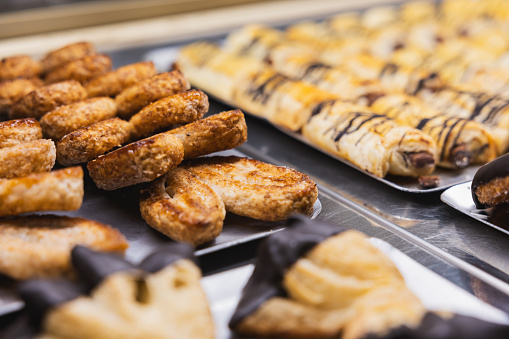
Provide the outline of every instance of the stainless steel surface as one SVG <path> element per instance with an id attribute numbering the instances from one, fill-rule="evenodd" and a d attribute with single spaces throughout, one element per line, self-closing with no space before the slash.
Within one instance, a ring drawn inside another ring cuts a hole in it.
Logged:
<path id="1" fill-rule="evenodd" d="M 509 206 L 503 205 L 487 209 L 477 209 L 472 197 L 471 186 L 471 181 L 450 188 L 443 192 L 440 197 L 442 201 L 459 211 L 499 231 L 509 235 Z"/>

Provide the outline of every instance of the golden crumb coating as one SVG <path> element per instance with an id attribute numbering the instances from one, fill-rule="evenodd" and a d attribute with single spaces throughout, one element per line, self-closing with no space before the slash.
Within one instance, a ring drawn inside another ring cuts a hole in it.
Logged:
<path id="1" fill-rule="evenodd" d="M 184 146 L 184 158 L 189 159 L 215 152 L 231 149 L 241 145 L 247 140 L 247 127 L 243 113 L 238 109 L 230 111 L 222 112 L 205 118 L 172 130 L 166 132 L 177 137 L 181 140 Z"/>
<path id="2" fill-rule="evenodd" d="M 128 87 L 132 86 L 136 83 L 156 75 L 156 70 L 152 61 L 145 61 L 124 66 L 97 77 L 88 82 L 85 87 L 89 97 L 104 96 L 115 96 Z"/>
<path id="3" fill-rule="evenodd" d="M 181 72 L 177 70 L 174 71 L 160 74 L 137 83 L 132 86 L 127 88 L 120 93 L 116 98 L 118 109 L 118 114 L 121 118 L 128 119 L 144 107 L 153 102 L 171 95 L 188 90 L 190 88 L 190 84 Z"/>
<path id="4" fill-rule="evenodd" d="M 114 100 L 108 97 L 98 97 L 89 99 L 58 107 L 44 115 L 39 121 L 45 137 L 55 140 L 59 140 L 65 135 L 78 129 L 106 119 L 113 118 L 116 114 L 116 105 Z"/>
<path id="5" fill-rule="evenodd" d="M 89 42 L 77 42 L 62 47 L 56 50 L 51 51 L 45 55 L 41 62 L 43 73 L 47 73 L 57 67 L 71 61 L 76 60 L 88 55 L 97 53 L 93 44 Z"/>
<path id="6" fill-rule="evenodd" d="M 102 75 L 110 71 L 112 67 L 111 59 L 108 55 L 102 54 L 95 54 L 91 55 L 88 55 L 80 59 L 71 61 L 58 67 L 46 74 L 45 79 L 46 83 L 53 83 L 68 80 L 75 80 L 83 84 L 84 84 L 94 78 Z"/>
<path id="7" fill-rule="evenodd" d="M 65 105 L 79 101 L 84 100 L 87 96 L 86 92 L 79 82 L 71 80 L 40 87 L 29 93 L 16 103 L 13 106 L 10 113 L 12 119 L 31 117 L 39 119 L 46 113 L 60 106 Z"/>
<path id="8" fill-rule="evenodd" d="M 122 234 L 116 229 L 102 223 L 82 218 L 74 217 L 47 215 L 39 215 L 0 220 L 0 272 L 16 279 L 25 279 L 59 277 L 72 275 L 70 258 L 72 248 L 77 245 L 87 246 L 94 250 L 123 253 L 128 248 L 128 243 Z"/>
<path id="9" fill-rule="evenodd" d="M 0 82 L 0 114 L 8 114 L 12 106 L 18 101 L 26 95 L 37 88 L 42 86 L 43 82 L 38 78 L 32 78 L 28 79 L 18 79 Z"/>
<path id="10" fill-rule="evenodd" d="M 120 188 L 145 182 L 149 182 L 164 174 L 181 163 L 183 159 L 184 151 L 182 143 L 179 139 L 169 134 L 162 133 L 127 145 L 109 153 L 100 156 L 89 162 L 87 166 L 90 175 L 98 187 L 105 190 L 114 190 Z"/>
<path id="11" fill-rule="evenodd" d="M 34 173 L 38 173 L 50 171 L 54 167 L 56 156 L 56 150 L 54 142 L 52 140 L 42 139 L 32 141 L 8 147 L 0 148 L 0 178 L 13 178 L 22 177 Z"/>
<path id="12" fill-rule="evenodd" d="M 177 167 L 166 175 L 153 181 L 147 188 L 141 192 L 140 203 L 140 211 L 143 218 L 150 226 L 174 240 L 181 242 L 186 242 L 196 246 L 212 241 L 221 233 L 226 212 L 224 204 L 220 197 L 212 188 L 195 178 L 192 174 L 185 170 Z"/>
<path id="13" fill-rule="evenodd" d="M 74 165 L 87 162 L 109 151 L 115 147 L 121 146 L 129 141 L 132 129 L 130 123 L 118 118 L 113 118 L 101 121 L 86 127 L 81 128 L 64 136 L 56 145 L 57 162 L 65 166 Z"/>
<path id="14" fill-rule="evenodd" d="M 26 55 L 18 55 L 4 58 L 0 60 L 0 82 L 3 81 L 16 79 L 21 78 L 31 78 L 38 77 L 41 72 L 41 64 L 39 61 L 33 60 L 30 56 Z"/>
<path id="15" fill-rule="evenodd" d="M 173 125 L 182 125 L 187 124 L 202 118 L 209 108 L 208 96 L 200 90 L 190 90 L 188 91 L 179 93 L 159 100 L 145 107 L 129 120 L 133 126 L 134 138 L 142 138 L 167 129 Z"/>
<path id="16" fill-rule="evenodd" d="M 25 143 L 42 138 L 42 130 L 37 120 L 30 118 L 26 118 L 24 119 L 19 119 L 0 122 L 0 148 L 8 147 L 17 145 Z"/>
<path id="17" fill-rule="evenodd" d="M 28 212 L 51 211 L 78 210 L 81 206 L 84 194 L 83 181 L 83 169 L 80 167 L 71 167 L 46 173 L 31 174 L 21 178 L 11 179 L 0 179 L 0 216 L 10 216 Z"/>
<path id="18" fill-rule="evenodd" d="M 225 157 L 219 156 L 191 159 L 180 166 L 189 171 L 198 179 L 213 188 L 221 197 L 228 212 L 257 219 L 271 221 L 284 220 L 292 213 L 312 214 L 313 206 L 318 196 L 317 186 L 309 177 L 295 170 L 262 162 L 257 160 L 233 156 Z"/>

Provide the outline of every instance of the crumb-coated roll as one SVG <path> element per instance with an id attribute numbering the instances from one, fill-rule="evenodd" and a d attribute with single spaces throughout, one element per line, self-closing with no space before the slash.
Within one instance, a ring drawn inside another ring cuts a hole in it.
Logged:
<path id="1" fill-rule="evenodd" d="M 130 140 L 132 127 L 130 123 L 118 118 L 111 118 L 79 129 L 66 135 L 56 143 L 56 159 L 59 164 L 66 166 L 75 165 L 80 163 L 84 163 L 92 160 L 100 155 L 104 154 L 114 148 L 119 147 L 126 143 Z"/>
<path id="2" fill-rule="evenodd" d="M 83 171 L 81 167 L 71 167 L 46 173 L 31 174 L 21 178 L 11 179 L 0 179 L 0 216 L 10 216 L 28 212 L 78 210 L 81 206 L 84 194 L 83 181 Z"/>
<path id="3" fill-rule="evenodd" d="M 222 112 L 166 132 L 179 138 L 183 144 L 184 148 L 184 158 L 189 159 L 215 152 L 231 149 L 239 146 L 247 140 L 247 127 L 243 113 L 238 109 L 230 111 Z"/>
<path id="4" fill-rule="evenodd" d="M 87 97 L 86 91 L 78 81 L 70 80 L 41 87 L 36 89 L 29 93 L 16 103 L 12 107 L 10 114 L 12 119 L 30 117 L 39 119 L 46 113 L 60 106 L 80 101 Z"/>
<path id="5" fill-rule="evenodd" d="M 131 86 L 136 83 L 156 75 L 156 70 L 152 61 L 144 61 L 120 67 L 103 75 L 97 77 L 88 82 L 85 86 L 89 97 L 104 96 L 115 96 L 121 92 L 126 88 Z"/>
<path id="6" fill-rule="evenodd" d="M 115 117 L 117 112 L 116 104 L 114 100 L 108 97 L 98 97 L 89 99 L 58 107 L 47 113 L 40 119 L 40 123 L 44 136 L 55 140 L 59 140 L 65 135 L 78 129 L 100 121 Z"/>
<path id="7" fill-rule="evenodd" d="M 120 188 L 145 182 L 149 182 L 164 174 L 182 162 L 184 154 L 184 149 L 182 143 L 177 137 L 165 133 L 161 133 L 151 137 L 129 144 L 111 152 L 100 156 L 89 162 L 87 166 L 90 175 L 98 187 L 105 190 L 114 190 Z"/>
<path id="8" fill-rule="evenodd" d="M 80 59 L 88 55 L 95 54 L 96 52 L 94 45 L 90 42 L 79 42 L 70 44 L 49 52 L 45 55 L 41 61 L 43 73 L 47 73 L 57 67 L 74 60 Z"/>
<path id="9" fill-rule="evenodd" d="M 83 84 L 84 84 L 94 78 L 102 75 L 110 71 L 112 67 L 111 59 L 108 55 L 102 54 L 95 54 L 91 55 L 88 55 L 82 58 L 68 62 L 54 69 L 45 75 L 45 79 L 46 83 L 52 83 L 70 80 L 75 80 Z"/>
<path id="10" fill-rule="evenodd" d="M 184 125 L 200 119 L 208 112 L 209 104 L 207 95 L 200 90 L 189 90 L 189 91 L 178 93 L 164 98 L 150 104 L 131 117 L 129 121 L 133 127 L 133 138 L 139 138 L 146 137 L 155 133 L 163 131 L 174 125 Z"/>
<path id="11" fill-rule="evenodd" d="M 0 122 L 0 148 L 18 145 L 42 138 L 42 130 L 38 121 L 32 118 L 26 118 L 24 119 L 19 119 Z"/>
<path id="12" fill-rule="evenodd" d="M 509 154 L 506 154 L 492 161 L 478 169 L 472 181 L 471 188 L 472 196 L 476 206 L 478 209 L 491 207 L 509 202 Z"/>
<path id="13" fill-rule="evenodd" d="M 213 189 L 196 178 L 190 173 L 184 169 L 178 167 L 152 182 L 146 189 L 142 190 L 140 197 L 140 211 L 143 218 L 150 226 L 174 240 L 189 243 L 195 247 L 213 240 L 221 233 L 226 212 L 224 204 L 221 198 Z"/>
<path id="14" fill-rule="evenodd" d="M 10 80 L 21 78 L 35 78 L 39 76 L 41 72 L 41 65 L 39 61 L 33 60 L 30 56 L 26 55 L 16 55 L 18 56 L 7 57 L 0 60 L 0 82 Z"/>
<path id="15" fill-rule="evenodd" d="M 48 172 L 52 169 L 55 163 L 56 155 L 56 150 L 54 142 L 52 140 L 44 139 L 40 139 L 12 146 L 6 147 L 0 149 L 0 178 L 13 178 L 22 177 L 34 173 Z"/>
<path id="16" fill-rule="evenodd" d="M 183 74 L 180 71 L 176 70 L 175 71 L 159 74 L 130 86 L 117 95 L 116 100 L 118 108 L 118 114 L 121 118 L 128 119 L 144 107 L 153 102 L 171 95 L 188 90 L 190 87 L 189 83 Z"/>
<path id="17" fill-rule="evenodd" d="M 48 215 L 39 215 L 0 220 L 0 272 L 15 279 L 52 278 L 66 276 L 72 276 L 71 261 L 71 251 L 74 246 L 79 245 L 87 246 L 94 250 L 121 253 L 125 251 L 128 246 L 126 239 L 119 231 L 105 224 L 83 218 Z"/>
<path id="18" fill-rule="evenodd" d="M 18 79 L 2 82 L 0 82 L 0 114 L 9 114 L 11 107 L 18 101 L 26 95 L 37 88 L 42 86 L 43 82 L 38 78 L 31 78 L 29 79 Z"/>
<path id="19" fill-rule="evenodd" d="M 257 160 L 233 156 L 213 156 L 188 160 L 179 166 L 190 172 L 198 179 L 214 189 L 221 197 L 226 207 L 226 211 L 256 219 L 272 221 L 285 220 L 292 213 L 300 213 L 310 215 L 318 195 L 316 184 L 306 175 L 290 168 L 265 163 Z"/>

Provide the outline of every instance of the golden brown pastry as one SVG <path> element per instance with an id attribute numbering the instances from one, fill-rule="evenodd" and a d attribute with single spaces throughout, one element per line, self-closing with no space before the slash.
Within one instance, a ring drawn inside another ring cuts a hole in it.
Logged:
<path id="1" fill-rule="evenodd" d="M 21 144 L 42 138 L 42 130 L 39 124 L 35 119 L 31 118 L 22 119 L 12 120 L 0 122 L 0 148 L 12 146 Z"/>
<path id="2" fill-rule="evenodd" d="M 256 219 L 269 221 L 284 220 L 292 213 L 311 214 L 318 194 L 316 184 L 307 176 L 295 170 L 285 167 L 277 166 L 252 159 L 231 156 L 227 157 L 219 156 L 212 156 L 188 160 L 180 166 L 193 174 L 196 178 L 209 186 L 220 195 L 226 207 L 226 211 Z"/>
<path id="3" fill-rule="evenodd" d="M 133 127 L 133 138 L 139 138 L 146 137 L 155 133 L 163 131 L 174 125 L 184 125 L 192 122 L 201 119 L 206 112 L 208 112 L 209 104 L 207 95 L 200 90 L 191 90 L 179 93 L 166 97 L 146 106 L 142 110 L 131 117 L 129 121 Z"/>
<path id="4" fill-rule="evenodd" d="M 13 178 L 22 177 L 34 173 L 48 172 L 52 169 L 55 163 L 56 155 L 56 150 L 54 142 L 52 140 L 44 139 L 39 139 L 8 147 L 0 148 L 0 178 Z"/>
<path id="5" fill-rule="evenodd" d="M 28 79 L 18 79 L 0 82 L 0 115 L 9 114 L 11 107 L 18 101 L 26 95 L 37 88 L 43 85 L 42 79 L 34 78 Z"/>
<path id="6" fill-rule="evenodd" d="M 149 182 L 164 174 L 182 162 L 184 154 L 184 149 L 182 143 L 178 138 L 167 133 L 161 133 L 151 137 L 129 144 L 111 152 L 100 156 L 88 163 L 87 167 L 90 175 L 98 187 L 105 190 L 114 190 L 120 188 L 145 182 Z"/>
<path id="7" fill-rule="evenodd" d="M 131 86 L 136 83 L 156 75 L 156 71 L 153 63 L 149 61 L 145 61 L 127 65 L 97 77 L 88 82 L 85 86 L 89 97 L 106 96 L 115 96 L 121 92 L 126 88 Z"/>
<path id="8" fill-rule="evenodd" d="M 116 98 L 118 109 L 118 114 L 121 118 L 128 119 L 144 107 L 153 102 L 168 96 L 188 90 L 190 86 L 184 75 L 180 71 L 176 70 L 171 72 L 159 74 L 132 85 L 121 92 Z"/>
<path id="9" fill-rule="evenodd" d="M 60 66 L 64 64 L 96 53 L 94 45 L 90 42 L 80 42 L 74 43 L 67 45 L 55 50 L 48 52 L 41 61 L 43 73 L 47 73 Z"/>
<path id="10" fill-rule="evenodd" d="M 9 219 L 1 219 L 0 224 L 0 272 L 15 279 L 30 279 L 44 277 L 71 276 L 70 252 L 73 247 L 78 244 L 88 246 L 93 249 L 104 251 L 111 251 L 121 253 L 125 251 L 128 245 L 123 235 L 117 230 L 107 225 L 87 219 L 48 215 L 41 215 L 37 216 L 28 216 Z"/>
<path id="11" fill-rule="evenodd" d="M 22 78 L 35 78 L 39 76 L 41 72 L 41 65 L 39 61 L 33 60 L 30 56 L 26 55 L 19 55 L 3 58 L 0 61 L 0 82 L 4 81 L 17 79 Z"/>
<path id="12" fill-rule="evenodd" d="M 82 203 L 84 193 L 83 182 L 83 171 L 81 167 L 72 167 L 45 173 L 32 174 L 21 178 L 11 179 L 0 179 L 0 216 L 10 216 L 28 212 L 49 211 L 78 210 Z"/>
<path id="13" fill-rule="evenodd" d="M 184 159 L 189 159 L 208 154 L 235 148 L 244 143 L 247 139 L 247 127 L 243 113 L 239 109 L 218 113 L 169 131 L 167 133 L 179 138 L 183 144 L 184 148 Z"/>
<path id="14" fill-rule="evenodd" d="M 177 168 L 172 170 L 167 174 L 157 179 L 141 192 L 140 203 L 140 209 L 143 219 L 152 227 L 176 241 L 189 243 L 195 247 L 213 240 L 221 233 L 226 212 L 224 204 L 220 197 L 213 189 L 196 178 L 189 172 L 181 168 Z"/>
<path id="15" fill-rule="evenodd" d="M 39 119 L 46 113 L 60 106 L 69 104 L 86 99 L 87 93 L 78 81 L 70 80 L 41 87 L 36 89 L 29 93 L 13 105 L 10 114 L 12 119 L 31 117 Z"/>
<path id="16" fill-rule="evenodd" d="M 45 137 L 55 140 L 59 140 L 65 135 L 78 129 L 100 121 L 115 117 L 117 112 L 116 104 L 114 100 L 108 97 L 98 97 L 89 99 L 58 107 L 44 115 L 40 120 L 41 127 Z"/>
<path id="17" fill-rule="evenodd" d="M 118 118 L 111 118 L 79 129 L 66 135 L 56 143 L 56 158 L 57 162 L 65 166 L 75 165 L 80 163 L 84 163 L 92 160 L 100 155 L 104 154 L 116 147 L 119 147 L 126 143 L 130 140 L 131 136 L 132 127 L 129 122 L 123 120 Z"/>
<path id="18" fill-rule="evenodd" d="M 96 77 L 103 75 L 111 70 L 112 66 L 111 58 L 107 55 L 103 54 L 94 54 L 85 56 L 82 58 L 70 61 L 53 69 L 45 75 L 45 79 L 46 83 L 54 83 L 69 80 L 75 80 L 83 84 L 84 84 Z"/>

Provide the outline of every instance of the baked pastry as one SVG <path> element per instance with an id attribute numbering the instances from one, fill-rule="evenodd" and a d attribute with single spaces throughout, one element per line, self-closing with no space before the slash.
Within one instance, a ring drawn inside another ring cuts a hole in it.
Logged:
<path id="1" fill-rule="evenodd" d="M 45 74 L 45 79 L 46 83 L 54 83 L 69 80 L 75 80 L 83 84 L 84 84 L 94 78 L 105 74 L 111 70 L 112 66 L 111 58 L 107 55 L 103 54 L 92 54 L 66 63 L 57 67 Z"/>
<path id="2" fill-rule="evenodd" d="M 509 202 L 509 154 L 501 156 L 478 169 L 472 181 L 471 188 L 472 196 L 476 206 L 479 209 L 491 207 L 503 204 Z"/>
<path id="3" fill-rule="evenodd" d="M 106 96 L 115 96 L 121 92 L 126 88 L 131 86 L 136 83 L 156 75 L 156 71 L 153 62 L 148 61 L 126 65 L 90 80 L 85 86 L 89 97 Z"/>
<path id="4" fill-rule="evenodd" d="M 74 246 L 80 244 L 97 250 L 123 253 L 128 245 L 123 235 L 117 230 L 101 223 L 81 218 L 74 218 L 62 216 L 46 215 L 39 215 L 35 216 L 27 216 L 0 220 L 0 272 L 15 279 L 26 279 L 46 277 L 71 276 L 71 251 Z"/>
<path id="5" fill-rule="evenodd" d="M 116 104 L 114 100 L 108 97 L 96 97 L 77 102 L 68 105 L 60 106 L 47 113 L 39 120 L 45 137 L 55 140 L 59 140 L 65 135 L 78 129 L 100 121 L 115 117 L 117 112 Z"/>
<path id="6" fill-rule="evenodd" d="M 78 81 L 70 80 L 41 87 L 34 90 L 26 95 L 12 106 L 10 114 L 12 119 L 30 117 L 39 119 L 46 113 L 60 106 L 69 104 L 86 99 L 87 93 Z"/>
<path id="7" fill-rule="evenodd" d="M 90 42 L 84 41 L 70 44 L 49 52 L 45 55 L 41 61 L 43 73 L 47 73 L 60 66 L 65 64 L 65 63 L 80 59 L 88 55 L 96 54 L 95 46 Z"/>
<path id="8" fill-rule="evenodd" d="M 32 174 L 21 178 L 9 179 L 0 179 L 0 216 L 11 216 L 29 212 L 50 211 L 76 210 L 80 208 L 83 200 L 84 191 L 83 182 L 83 171 L 81 167 L 71 167 L 46 173 Z"/>
<path id="9" fill-rule="evenodd" d="M 120 147 L 131 139 L 132 127 L 130 123 L 121 119 L 115 117 L 110 119 L 104 120 L 88 126 L 81 128 L 62 137 L 56 144 L 56 158 L 57 162 L 65 166 L 75 165 L 80 163 L 84 163 L 92 160 L 116 147 Z"/>
<path id="10" fill-rule="evenodd" d="M 21 144 L 36 140 L 42 138 L 42 130 L 38 121 L 32 118 L 26 118 L 24 119 L 19 119 L 0 122 L 0 148 L 12 146 Z"/>
<path id="11" fill-rule="evenodd" d="M 117 105 L 119 118 L 128 119 L 133 115 L 149 104 L 158 100 L 177 93 L 183 92 L 190 89 L 190 85 L 184 75 L 180 71 L 176 70 L 175 71 L 159 74 L 139 82 L 125 89 L 115 97 Z"/>
<path id="12" fill-rule="evenodd" d="M 176 137 L 171 135 L 166 132 L 155 135 L 148 138 L 137 141 L 91 160 L 87 165 L 88 170 L 90 175 L 98 187 L 105 190 L 113 190 L 128 186 L 151 181 L 159 177 L 175 167 L 182 162 L 184 154 L 184 148 L 181 141 Z"/>
<path id="13" fill-rule="evenodd" d="M 383 177 L 388 174 L 417 177 L 431 173 L 434 169 L 436 164 L 436 146 L 434 141 L 425 133 L 417 129 L 400 125 L 383 115 L 376 114 L 370 110 L 361 106 L 334 100 L 324 102 L 316 106 L 308 122 L 303 126 L 302 133 L 305 138 L 314 144 L 338 156 L 351 162 L 363 170 L 379 177 Z"/>
<path id="14" fill-rule="evenodd" d="M 22 78 L 35 78 L 39 76 L 41 72 L 41 65 L 39 61 L 33 60 L 30 56 L 26 55 L 19 55 L 3 58 L 0 61 L 0 82 Z"/>
<path id="15" fill-rule="evenodd" d="M 18 79 L 0 82 L 0 115 L 8 115 L 12 106 L 19 100 L 32 91 L 39 87 L 43 85 L 42 79 L 34 78 L 28 79 Z"/>
<path id="16" fill-rule="evenodd" d="M 190 243 L 191 245 L 196 246 L 206 243 L 216 238 L 221 233 L 226 212 L 224 204 L 220 196 L 209 186 L 203 183 L 189 172 L 181 168 L 177 168 L 172 170 L 167 174 L 149 184 L 147 188 L 141 191 L 140 198 L 140 211 L 143 218 L 149 225 L 160 232 L 177 241 Z"/>
<path id="17" fill-rule="evenodd" d="M 200 285 L 201 272 L 195 263 L 192 247 L 182 244 L 172 244 L 156 251 L 145 259 L 137 266 L 106 253 L 95 252 L 80 246 L 76 247 L 72 253 L 73 264 L 81 279 L 85 281 L 91 291 L 90 296 L 86 295 L 74 285 L 48 281 L 34 281 L 25 283 L 19 288 L 31 315 L 31 319 L 38 324 L 43 338 L 65 339 L 76 338 L 86 339 L 97 338 L 153 338 L 158 339 L 185 338 L 208 339 L 214 338 L 214 325 L 205 295 Z"/>
<path id="18" fill-rule="evenodd" d="M 139 138 L 146 137 L 155 133 L 164 131 L 175 125 L 184 125 L 192 122 L 201 119 L 206 112 L 208 112 L 209 104 L 207 95 L 200 90 L 189 90 L 189 91 L 178 93 L 159 100 L 147 106 L 130 118 L 129 122 L 133 125 L 133 138 Z"/>
<path id="19" fill-rule="evenodd" d="M 27 176 L 28 174 L 47 172 L 51 170 L 55 164 L 56 154 L 56 150 L 54 142 L 52 140 L 44 139 L 39 139 L 8 147 L 0 148 L 0 178 L 6 178 L 8 179 Z"/>
<path id="20" fill-rule="evenodd" d="M 316 185 L 307 175 L 286 167 L 277 166 L 252 159 L 233 156 L 213 156 L 188 160 L 179 166 L 194 175 L 197 179 L 211 187 L 222 199 L 228 212 L 257 219 L 270 221 L 285 220 L 290 214 L 295 213 L 311 214 L 318 194 Z"/>

